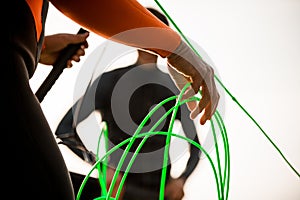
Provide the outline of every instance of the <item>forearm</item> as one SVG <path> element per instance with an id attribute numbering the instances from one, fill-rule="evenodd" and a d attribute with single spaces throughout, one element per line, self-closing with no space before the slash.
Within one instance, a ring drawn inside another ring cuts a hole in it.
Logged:
<path id="1" fill-rule="evenodd" d="M 186 169 L 184 171 L 180 176 L 179 178 L 183 178 L 185 180 L 190 176 L 195 169 L 199 162 L 200 158 L 201 151 L 197 150 L 199 149 L 195 147 L 190 147 L 192 148 L 190 152 L 190 157 L 187 163 Z"/>
<path id="2" fill-rule="evenodd" d="M 57 127 L 56 131 L 55 132 L 56 135 L 76 133 L 76 125 L 78 124 L 85 119 L 88 115 L 87 113 L 86 115 L 81 117 L 79 121 L 78 117 L 79 119 L 78 114 L 79 110 L 77 110 L 84 106 L 81 106 L 82 98 L 84 97 L 82 97 L 71 107 L 69 109 L 62 119 L 61 120 Z M 92 112 L 91 110 L 90 114 Z"/>
<path id="3" fill-rule="evenodd" d="M 179 35 L 169 27 L 163 23 L 153 15 L 144 7 L 140 3 L 135 0 L 87 0 L 83 1 L 75 0 L 70 0 L 66 1 L 60 0 L 51 0 L 51 3 L 59 10 L 71 19 L 91 31 L 103 37 L 108 38 L 113 37 L 113 40 L 123 43 L 127 45 L 151 50 L 163 57 L 170 55 L 170 53 L 178 47 L 181 39 Z M 152 29 L 143 30 L 139 29 L 147 27 L 152 27 Z"/>
<path id="4" fill-rule="evenodd" d="M 74 126 L 73 128 L 73 115 L 72 108 L 70 108 L 68 112 L 65 115 L 58 125 L 58 126 L 55 132 L 56 135 L 60 135 L 68 133 L 68 134 L 73 133 L 77 132 L 76 131 Z"/>
<path id="5" fill-rule="evenodd" d="M 187 162 L 186 168 L 180 176 L 180 178 L 183 178 L 185 180 L 190 176 L 197 166 L 199 162 L 201 154 L 200 148 L 199 150 L 195 145 L 190 144 L 190 156 Z M 193 141 L 198 144 L 200 144 L 197 136 L 196 136 Z"/>

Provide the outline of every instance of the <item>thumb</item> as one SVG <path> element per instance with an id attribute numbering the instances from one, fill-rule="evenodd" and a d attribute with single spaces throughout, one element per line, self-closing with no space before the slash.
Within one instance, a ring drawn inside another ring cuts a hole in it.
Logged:
<path id="1" fill-rule="evenodd" d="M 71 37 L 68 37 L 68 43 L 71 44 L 75 44 L 82 43 L 86 42 L 87 37 L 89 36 L 89 32 L 84 32 L 86 33 L 78 34 L 73 34 L 69 36 Z"/>

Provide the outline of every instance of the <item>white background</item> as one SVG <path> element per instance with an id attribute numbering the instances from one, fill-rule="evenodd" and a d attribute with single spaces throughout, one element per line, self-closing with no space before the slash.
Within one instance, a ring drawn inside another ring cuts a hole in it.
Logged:
<path id="1" fill-rule="evenodd" d="M 166 10 L 184 33 L 198 43 L 205 50 L 216 66 L 224 84 L 229 90 L 263 128 L 299 173 L 300 171 L 300 129 L 299 125 L 300 99 L 300 0 L 231 0 L 226 1 L 216 0 L 165 0 L 160 2 Z M 229 200 L 300 200 L 300 179 L 288 166 L 279 154 L 262 133 L 225 92 L 222 97 L 226 103 L 226 110 L 223 117 L 227 128 L 229 140 L 231 161 L 230 187 Z M 67 110 L 72 105 L 74 88 L 77 75 L 89 54 L 105 40 L 92 32 L 88 40 L 90 46 L 80 63 L 75 63 L 72 69 L 66 69 L 42 102 L 42 107 L 53 131 Z M 208 200 L 217 199 L 217 193 L 215 181 L 208 159 L 202 159 L 185 186 L 186 194 L 184 200 Z M 50 5 L 46 28 L 46 35 L 60 32 L 75 33 L 79 30 L 79 26 L 65 17 Z M 51 69 L 51 67 L 39 66 L 34 76 L 31 80 L 31 84 L 34 91 L 38 88 Z M 157 8 L 154 1 L 140 1 L 143 5 Z M 213 159 L 215 152 L 210 152 Z M 199 130 L 199 138 L 203 138 Z M 182 164 L 177 162 L 179 169 Z"/>

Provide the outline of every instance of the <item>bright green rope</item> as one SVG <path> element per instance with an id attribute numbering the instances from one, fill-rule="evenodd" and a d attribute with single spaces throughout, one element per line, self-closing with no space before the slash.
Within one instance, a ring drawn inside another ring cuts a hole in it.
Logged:
<path id="1" fill-rule="evenodd" d="M 230 156 L 229 145 L 228 141 L 227 132 L 223 121 L 218 111 L 217 110 L 215 116 L 214 114 L 214 119 L 216 120 L 220 130 L 221 130 L 221 134 L 223 141 L 224 149 L 225 153 L 224 170 L 224 176 L 222 182 L 224 188 L 226 188 L 225 195 L 225 199 L 227 200 L 228 198 L 230 174 Z"/>
<path id="2" fill-rule="evenodd" d="M 246 110 L 237 100 L 231 93 L 224 85 L 219 78 L 215 75 L 214 77 L 226 92 L 232 99 L 244 112 L 252 121 L 261 131 L 263 134 L 267 139 L 273 146 L 285 161 L 289 166 L 296 174 L 300 179 L 300 175 L 297 171 L 287 159 L 283 154 L 279 148 L 277 146 L 271 139 L 267 134 L 257 122 Z M 162 6 L 157 0 L 154 0 L 159 7 L 162 11 L 167 17 L 174 26 L 179 33 L 184 39 L 194 52 L 201 58 L 200 54 L 199 54 L 183 33 L 172 19 L 166 11 Z"/>
<path id="3" fill-rule="evenodd" d="M 218 145 L 216 134 L 213 121 L 211 119 L 210 121 L 212 130 L 215 143 L 215 147 L 217 160 L 218 168 L 219 177 L 220 187 L 219 189 L 221 190 L 221 199 L 224 199 L 224 193 L 222 181 L 222 174 L 221 170 L 220 157 Z"/>
<path id="4" fill-rule="evenodd" d="M 159 199 L 162 200 L 164 199 L 164 195 L 166 178 L 167 169 L 168 161 L 169 150 L 171 138 L 171 135 L 167 135 L 165 148 L 164 151 L 164 157 L 163 164 L 161 181 L 160 188 L 160 194 Z M 189 85 L 190 87 L 190 82 L 188 85 L 187 83 L 180 93 L 177 99 L 175 106 L 176 109 L 173 110 L 171 118 L 171 121 L 169 125 L 168 131 L 169 133 L 173 132 L 173 128 L 176 117 L 180 103 L 183 94 L 186 90 Z"/>
<path id="5" fill-rule="evenodd" d="M 190 139 L 183 136 L 172 133 L 166 132 L 145 132 L 147 133 L 142 133 L 133 137 L 137 138 L 148 137 L 151 135 L 159 134 L 164 135 L 169 135 L 177 137 L 181 139 L 185 140 L 198 148 L 205 154 L 209 161 L 212 167 L 213 172 L 216 180 L 217 188 L 219 188 L 219 183 L 217 177 L 217 171 L 211 158 L 207 151 L 205 151 L 201 145 Z M 132 138 L 127 138 L 127 139 L 121 142 L 108 151 L 102 158 L 97 160 L 95 164 L 93 165 L 91 169 L 85 177 L 79 189 L 76 199 L 79 200 L 85 185 L 92 172 L 97 168 L 97 164 L 98 165 L 111 154 L 119 148 L 128 143 L 129 143 Z M 104 198 L 103 196 L 96 199 L 106 199 L 107 197 Z M 116 199 L 114 198 L 110 197 L 109 199 Z M 220 195 L 218 195 L 220 200 L 221 200 Z M 185 101 L 184 103 L 181 104 L 185 104 Z M 219 194 L 219 189 L 218 192 Z"/>
<path id="6" fill-rule="evenodd" d="M 110 154 L 121 146 L 125 145 L 127 142 L 132 143 L 137 137 L 141 137 L 144 135 L 139 133 L 144 125 L 157 109 L 167 102 L 176 99 L 174 98 L 182 99 L 174 96 L 163 101 L 155 107 L 149 113 L 142 122 L 133 136 L 122 142 L 110 150 L 104 155 L 102 159 L 97 159 L 97 161 L 94 165 L 90 173 L 84 179 L 77 195 L 77 200 L 79 199 L 82 192 L 84 186 L 88 178 L 94 169 L 99 167 L 98 166 L 103 160 L 105 161 Z M 117 194 L 115 198 L 109 197 L 112 195 L 108 193 L 102 193 L 102 196 L 98 198 L 98 200 L 103 199 L 118 199 L 123 185 L 128 172 L 135 158 L 143 144 L 150 134 L 146 133 L 143 140 L 140 144 L 131 160 L 127 167 L 120 184 Z M 224 191 L 222 181 L 219 182 L 215 167 L 212 160 L 206 151 L 199 144 L 195 145 L 207 156 L 212 166 L 216 181 L 218 194 L 218 199 L 223 200 L 224 193 L 220 191 Z M 152 133 L 167 116 L 172 112 L 175 114 L 174 110 L 176 110 L 182 105 L 190 101 L 199 101 L 200 99 L 196 97 L 192 97 L 188 99 L 181 102 L 177 101 L 176 105 L 163 115 L 159 121 L 151 128 Z M 120 159 L 119 166 L 123 166 L 124 159 Z M 114 188 L 115 183 L 111 182 L 110 191 Z M 173 134 L 169 131 L 173 128 L 171 125 L 168 133 L 169 137 Z M 131 145 L 128 144 L 126 148 L 128 153 Z M 168 160 L 168 155 L 164 156 L 165 162 L 169 161 Z M 181 95 L 182 95 L 184 91 L 189 85 L 188 83 L 185 88 L 182 90 Z M 114 176 L 118 176 L 118 172 L 121 170 L 116 170 Z M 218 171 L 220 171 L 220 165 L 218 165 Z M 108 137 L 108 133 L 106 132 L 105 137 Z M 104 128 L 103 132 L 108 130 Z M 164 187 L 164 184 L 161 184 L 161 187 Z M 193 144 L 196 142 L 191 140 Z M 186 140 L 191 141 L 187 138 Z M 174 118 L 172 120 L 174 123 Z M 163 174 L 162 179 L 163 181 Z M 126 154 L 123 155 L 126 156 Z"/>
<path id="7" fill-rule="evenodd" d="M 224 198 L 223 199 L 224 194 L 220 194 L 223 193 L 220 191 L 223 186 L 224 185 L 220 183 L 222 182 L 219 182 L 217 173 L 213 163 L 211 159 L 204 149 L 200 147 L 199 149 L 203 151 L 206 156 L 208 157 L 213 169 L 215 176 L 217 187 L 218 194 L 218 198 L 219 200 L 223 200 Z M 199 102 L 199 98 L 193 97 L 191 98 L 183 101 L 179 104 L 171 109 L 154 125 L 152 129 L 154 130 L 164 119 L 171 112 L 175 109 L 178 109 L 178 107 L 188 102 L 189 101 L 193 101 L 198 100 Z M 142 137 L 141 136 L 137 134 L 133 136 L 134 139 L 130 138 L 122 142 L 114 148 L 107 152 L 107 153 L 101 160 L 97 160 L 97 162 L 94 166 L 92 170 L 103 160 L 120 146 L 125 145 L 128 141 L 132 142 L 131 141 L 138 137 Z M 129 164 L 124 174 L 117 194 L 119 194 L 120 188 L 122 188 L 124 182 L 127 174 L 131 166 L 134 159 L 134 157 Z M 82 184 L 76 199 L 79 199 L 83 188 L 87 180 L 88 179 L 85 179 Z M 154 110 L 156 110 L 165 103 L 168 101 L 172 100 L 177 97 L 175 96 L 176 97 L 171 97 L 164 102 L 160 104 L 158 104 L 156 109 L 154 107 Z M 118 199 L 118 195 L 116 195 L 116 198 L 111 198 L 109 194 L 104 198 L 104 196 L 102 193 L 102 197 L 98 198 L 99 200 L 102 199 Z M 145 122 L 150 118 L 153 113 L 150 112 L 143 122 Z M 136 150 L 135 154 L 137 154 L 142 145 L 140 143 L 139 149 Z M 145 138 L 149 137 L 150 136 L 146 134 Z M 111 188 L 115 187 L 113 186 L 115 185 L 111 184 Z M 120 161 L 121 165 L 123 164 L 121 159 Z M 90 176 L 90 172 L 87 176 L 88 177 Z M 167 133 L 170 135 L 170 132 Z M 220 169 L 217 170 L 220 171 Z M 128 144 L 127 147 L 129 146 Z"/>
<path id="8" fill-rule="evenodd" d="M 199 100 L 198 98 L 194 98 L 181 102 L 177 101 L 175 106 L 158 121 L 151 132 L 143 133 L 139 133 L 151 115 L 161 106 L 165 103 L 176 98 L 176 95 L 163 101 L 152 110 L 149 113 L 142 122 L 132 137 L 125 140 L 110 150 L 100 159 L 98 159 L 90 172 L 84 179 L 77 195 L 77 200 L 79 200 L 81 194 L 84 186 L 87 180 L 90 176 L 93 170 L 97 167 L 100 173 L 98 174 L 104 174 L 99 167 L 100 163 L 106 160 L 109 155 L 120 147 L 128 143 L 124 153 L 118 165 L 108 192 L 104 191 L 101 197 L 97 198 L 97 200 L 104 199 L 102 200 L 116 199 L 117 200 L 119 196 L 126 177 L 129 170 L 134 161 L 134 160 L 145 141 L 152 134 L 162 134 L 167 136 L 166 147 L 165 152 L 167 152 L 171 135 L 185 140 L 196 146 L 198 148 L 206 155 L 212 167 L 216 181 L 218 195 L 218 199 L 221 200 L 228 199 L 229 190 L 230 164 L 230 158 L 228 140 L 226 129 L 222 119 L 218 111 L 213 116 L 217 123 L 223 140 L 225 158 L 224 165 L 224 170 L 222 174 L 219 150 L 218 151 L 217 139 L 213 121 L 211 120 L 212 131 L 214 136 L 217 159 L 218 173 L 210 156 L 201 146 L 188 138 L 172 133 L 173 123 L 170 124 L 168 132 L 152 132 L 166 116 L 172 111 L 175 113 L 179 106 L 189 101 Z M 115 198 L 110 197 L 118 175 L 129 150 L 136 138 L 139 138 L 144 137 L 127 167 L 122 179 L 117 194 Z M 279 149 L 262 128 L 256 121 L 236 99 L 215 74 L 216 79 L 226 92 L 232 99 L 256 125 L 280 154 L 294 172 L 300 177 L 299 173 L 294 168 L 288 161 Z M 198 56 L 201 57 L 189 41 L 157 0 L 154 0 L 184 39 Z M 160 200 L 162 200 L 164 191 L 165 181 L 165 173 L 162 173 L 161 186 Z M 163 170 L 164 170 L 168 160 L 168 159 L 165 155 L 164 158 Z M 103 188 L 103 181 L 100 182 Z"/>
<path id="9" fill-rule="evenodd" d="M 106 195 L 107 191 L 106 193 L 106 177 L 104 168 L 103 170 L 101 170 L 101 166 L 99 165 L 97 165 L 98 177 L 99 175 L 98 179 L 101 189 L 101 193 L 102 195 Z M 97 153 L 99 150 L 100 142 L 101 136 L 102 138 L 103 131 L 101 131 L 98 142 L 97 149 Z M 98 154 L 96 154 L 96 160 L 99 159 L 98 156 Z M 105 166 L 104 167 L 105 169 Z"/>
<path id="10" fill-rule="evenodd" d="M 121 157 L 116 169 L 115 173 L 112 180 L 111 187 L 110 187 L 108 192 L 108 196 L 111 196 L 113 188 L 115 184 L 121 168 L 126 157 L 129 151 L 135 140 L 135 136 L 139 134 L 139 132 L 140 132 L 147 121 L 148 119 L 146 116 L 139 126 L 131 138 L 129 144 L 127 145 L 123 154 Z M 152 109 L 147 116 L 151 116 L 160 106 L 171 100 L 176 99 L 176 96 L 173 96 L 166 99 L 161 102 Z"/>
<path id="11" fill-rule="evenodd" d="M 127 174 L 133 163 L 138 153 L 142 147 L 148 137 L 145 137 L 140 143 L 139 145 L 135 151 L 132 158 L 131 159 L 124 174 L 123 175 L 119 188 L 117 193 L 116 198 L 118 198 L 121 192 L 121 189 L 125 181 Z M 152 109 L 146 117 L 145 117 L 140 126 L 144 126 L 144 125 L 150 118 L 158 108 L 162 106 L 164 104 L 173 99 L 176 96 L 169 98 L 164 101 L 163 101 Z M 154 131 L 159 124 L 160 124 L 163 119 L 161 118 L 150 130 L 150 131 Z M 187 89 L 190 84 L 187 84 L 183 89 L 180 94 L 178 99 L 181 99 L 182 96 L 184 91 Z M 133 139 L 130 141 L 133 143 L 135 139 L 135 135 L 139 134 L 140 131 L 139 126 L 138 129 L 139 131 L 136 131 L 134 135 L 133 134 Z M 166 172 L 162 171 L 162 181 L 160 182 L 164 182 L 166 178 Z M 164 159 L 164 163 L 168 161 L 165 153 Z M 162 183 L 160 187 L 164 192 L 164 187 Z M 122 156 L 126 156 L 127 154 L 126 149 Z M 174 123 L 175 118 L 172 120 L 171 120 L 170 124 Z M 128 152 L 131 146 L 131 145 L 129 145 Z M 168 143 L 167 141 L 166 139 L 166 143 Z M 166 113 L 165 116 L 167 116 Z M 121 160 L 123 160 L 122 157 Z"/>
<path id="12" fill-rule="evenodd" d="M 104 195 L 102 196 L 107 195 L 106 182 L 106 174 L 108 163 L 108 162 L 107 158 L 105 158 L 103 163 L 103 167 L 101 171 L 100 163 L 98 166 L 97 164 L 97 166 L 99 177 L 98 179 L 101 187 L 101 194 Z M 96 153 L 96 162 L 99 158 L 100 144 L 102 136 L 103 134 L 104 136 L 105 146 L 105 150 L 107 153 L 108 149 L 108 135 L 107 124 L 106 122 L 102 122 L 103 127 L 102 127 L 100 135 L 98 141 Z"/>

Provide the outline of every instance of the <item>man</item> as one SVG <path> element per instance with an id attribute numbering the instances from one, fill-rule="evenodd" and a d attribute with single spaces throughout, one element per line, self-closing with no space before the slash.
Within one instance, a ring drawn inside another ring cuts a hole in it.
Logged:
<path id="1" fill-rule="evenodd" d="M 103 121 L 107 122 L 108 128 L 109 147 L 110 149 L 124 140 L 132 136 L 135 131 L 137 126 L 140 124 L 152 107 L 171 96 L 178 95 L 180 92 L 168 74 L 161 71 L 157 65 L 157 55 L 142 50 L 138 50 L 138 57 L 136 62 L 132 65 L 106 72 L 97 78 L 89 89 L 89 91 L 96 91 L 94 101 L 94 105 L 90 105 L 83 97 L 69 110 L 60 123 L 55 133 L 62 143 L 70 147 L 75 153 L 88 162 L 95 163 L 95 158 L 92 152 L 87 151 L 76 132 L 76 127 L 73 125 L 79 123 L 95 110 L 100 111 Z M 166 140 L 166 136 L 162 135 L 156 135 L 148 138 L 141 150 L 126 178 L 124 193 L 124 200 L 159 200 L 160 185 Z M 170 161 L 167 167 L 167 175 L 165 193 L 165 199 L 170 200 L 180 200 L 184 195 L 184 183 L 193 171 L 198 163 L 200 155 L 199 149 L 190 144 L 190 155 L 185 171 L 177 178 L 172 178 L 170 173 L 171 165 Z M 180 121 L 187 137 L 199 143 L 194 123 L 189 117 L 189 112 L 186 105 L 182 105 L 179 110 L 176 119 Z M 142 132 L 147 132 L 159 119 L 163 114 L 175 105 L 175 100 L 164 104 L 151 118 L 151 121 L 144 126 Z M 110 155 L 109 162 L 110 167 L 116 168 L 124 151 L 125 147 L 121 147 Z M 168 131 L 171 119 L 171 115 L 167 115 L 166 120 L 154 131 Z M 132 154 L 140 143 L 141 139 L 136 139 L 128 157 L 120 171 L 124 171 Z M 152 8 L 147 9 L 167 25 L 169 25 L 168 21 L 164 15 Z M 74 124 L 73 108 L 79 105 L 82 101 L 76 121 Z M 118 109 L 119 105 L 124 105 L 122 109 Z M 130 116 L 123 116 L 127 111 Z M 129 105 L 124 104 L 128 98 Z M 116 91 L 124 91 L 120 92 L 115 94 Z"/>
<path id="2" fill-rule="evenodd" d="M 44 40 L 45 27 L 49 2 L 48 0 L 28 0 L 24 1 L 12 0 L 8 2 L 8 10 L 6 18 L 8 26 L 6 33 L 7 42 L 5 42 L 3 60 L 7 61 L 3 68 L 3 73 L 7 78 L 8 91 L 6 93 L 5 104 L 9 109 L 4 110 L 5 120 L 3 124 L 3 130 L 11 129 L 12 121 L 15 125 L 13 130 L 14 134 L 4 134 L 8 146 L 13 146 L 14 154 L 18 156 L 18 161 L 23 164 L 21 173 L 10 174 L 9 180 L 16 179 L 26 193 L 26 197 L 33 199 L 55 199 L 74 200 L 74 194 L 67 168 L 49 125 L 38 100 L 30 87 L 29 81 L 34 74 L 40 58 Z M 200 121 L 201 125 L 211 118 L 217 107 L 219 97 L 214 80 L 213 69 L 194 53 L 182 39 L 180 35 L 158 20 L 137 1 L 131 0 L 109 0 L 105 1 L 91 0 L 80 1 L 74 0 L 51 0 L 52 4 L 64 15 L 85 29 L 108 39 L 114 38 L 118 42 L 131 46 L 148 50 L 166 59 L 170 68 L 180 71 L 174 77 L 174 81 L 180 84 L 182 80 L 189 81 L 191 85 L 190 91 L 196 93 L 201 90 L 202 98 L 196 105 L 188 104 L 193 119 L 203 111 Z M 126 31 L 146 27 L 154 28 L 145 32 L 144 38 L 124 37 L 115 38 L 115 36 Z M 11 195 L 11 190 L 15 190 L 15 185 L 7 184 L 9 188 L 4 195 Z M 9 155 L 4 159 L 9 163 L 15 162 L 15 158 Z M 157 34 L 153 35 L 153 29 L 160 30 Z"/>

